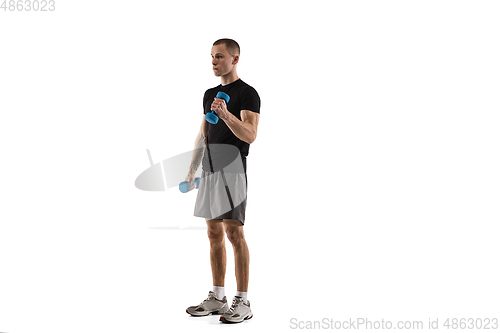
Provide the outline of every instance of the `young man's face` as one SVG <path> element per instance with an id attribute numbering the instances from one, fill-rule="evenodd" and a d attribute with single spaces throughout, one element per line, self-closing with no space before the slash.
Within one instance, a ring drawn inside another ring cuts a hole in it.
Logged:
<path id="1" fill-rule="evenodd" d="M 231 72 L 238 61 L 238 57 L 237 55 L 233 57 L 228 53 L 224 44 L 214 45 L 211 51 L 213 69 L 215 76 L 223 76 Z"/>

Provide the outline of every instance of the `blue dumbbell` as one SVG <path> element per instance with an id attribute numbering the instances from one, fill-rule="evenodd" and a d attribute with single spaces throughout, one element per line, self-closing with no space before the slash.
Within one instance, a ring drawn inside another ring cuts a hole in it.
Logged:
<path id="1" fill-rule="evenodd" d="M 200 179 L 201 181 L 200 177 L 196 177 L 194 182 L 191 184 L 190 185 L 188 181 L 184 181 L 179 184 L 179 190 L 183 193 L 189 192 L 192 184 L 196 184 L 196 189 L 200 188 L 199 187 Z"/>
<path id="2" fill-rule="evenodd" d="M 212 124 L 217 124 L 217 123 L 219 119 L 217 115 L 215 114 L 213 110 L 212 111 L 211 113 L 207 113 L 205 118 L 206 118 L 207 121 Z M 224 99 L 227 105 L 228 101 L 229 103 L 230 98 L 226 93 L 222 92 L 218 92 L 216 96 L 216 98 Z"/>

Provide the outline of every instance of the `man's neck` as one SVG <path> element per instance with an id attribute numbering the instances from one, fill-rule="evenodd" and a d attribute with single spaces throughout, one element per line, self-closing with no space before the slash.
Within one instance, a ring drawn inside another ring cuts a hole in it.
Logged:
<path id="1" fill-rule="evenodd" d="M 222 86 L 228 85 L 229 84 L 239 79 L 238 75 L 235 73 L 230 73 L 226 76 L 222 76 L 221 78 L 221 82 Z"/>

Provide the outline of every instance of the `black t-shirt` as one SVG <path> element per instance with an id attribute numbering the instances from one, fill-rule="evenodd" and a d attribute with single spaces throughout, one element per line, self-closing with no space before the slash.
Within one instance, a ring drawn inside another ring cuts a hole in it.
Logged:
<path id="1" fill-rule="evenodd" d="M 229 95 L 230 99 L 226 106 L 228 110 L 241 121 L 241 110 L 248 110 L 260 114 L 260 97 L 255 89 L 240 79 L 224 86 L 220 85 L 209 89 L 205 92 L 203 99 L 204 114 L 210 113 L 212 104 L 218 92 L 221 91 Z M 239 150 L 246 172 L 246 158 L 249 152 L 249 144 L 239 139 L 234 134 L 224 121 L 220 119 L 216 124 L 209 123 L 207 140 L 212 160 L 212 162 L 223 159 L 228 157 L 223 155 L 228 155 L 228 150 L 212 148 L 209 144 L 222 144 L 234 146 Z M 203 170 L 212 171 L 207 158 L 206 160 L 207 151 L 205 151 L 202 166 Z"/>

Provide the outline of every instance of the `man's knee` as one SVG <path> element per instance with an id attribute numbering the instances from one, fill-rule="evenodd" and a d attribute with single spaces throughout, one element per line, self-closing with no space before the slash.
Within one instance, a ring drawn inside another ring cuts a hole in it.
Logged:
<path id="1" fill-rule="evenodd" d="M 224 220 L 224 228 L 226 232 L 227 236 L 229 240 L 233 245 L 237 245 L 241 243 L 244 239 L 243 227 L 240 221 L 236 220 Z"/>
<path id="2" fill-rule="evenodd" d="M 222 242 L 224 239 L 224 227 L 222 221 L 218 220 L 206 220 L 207 224 L 207 232 L 209 240 L 213 243 Z"/>

